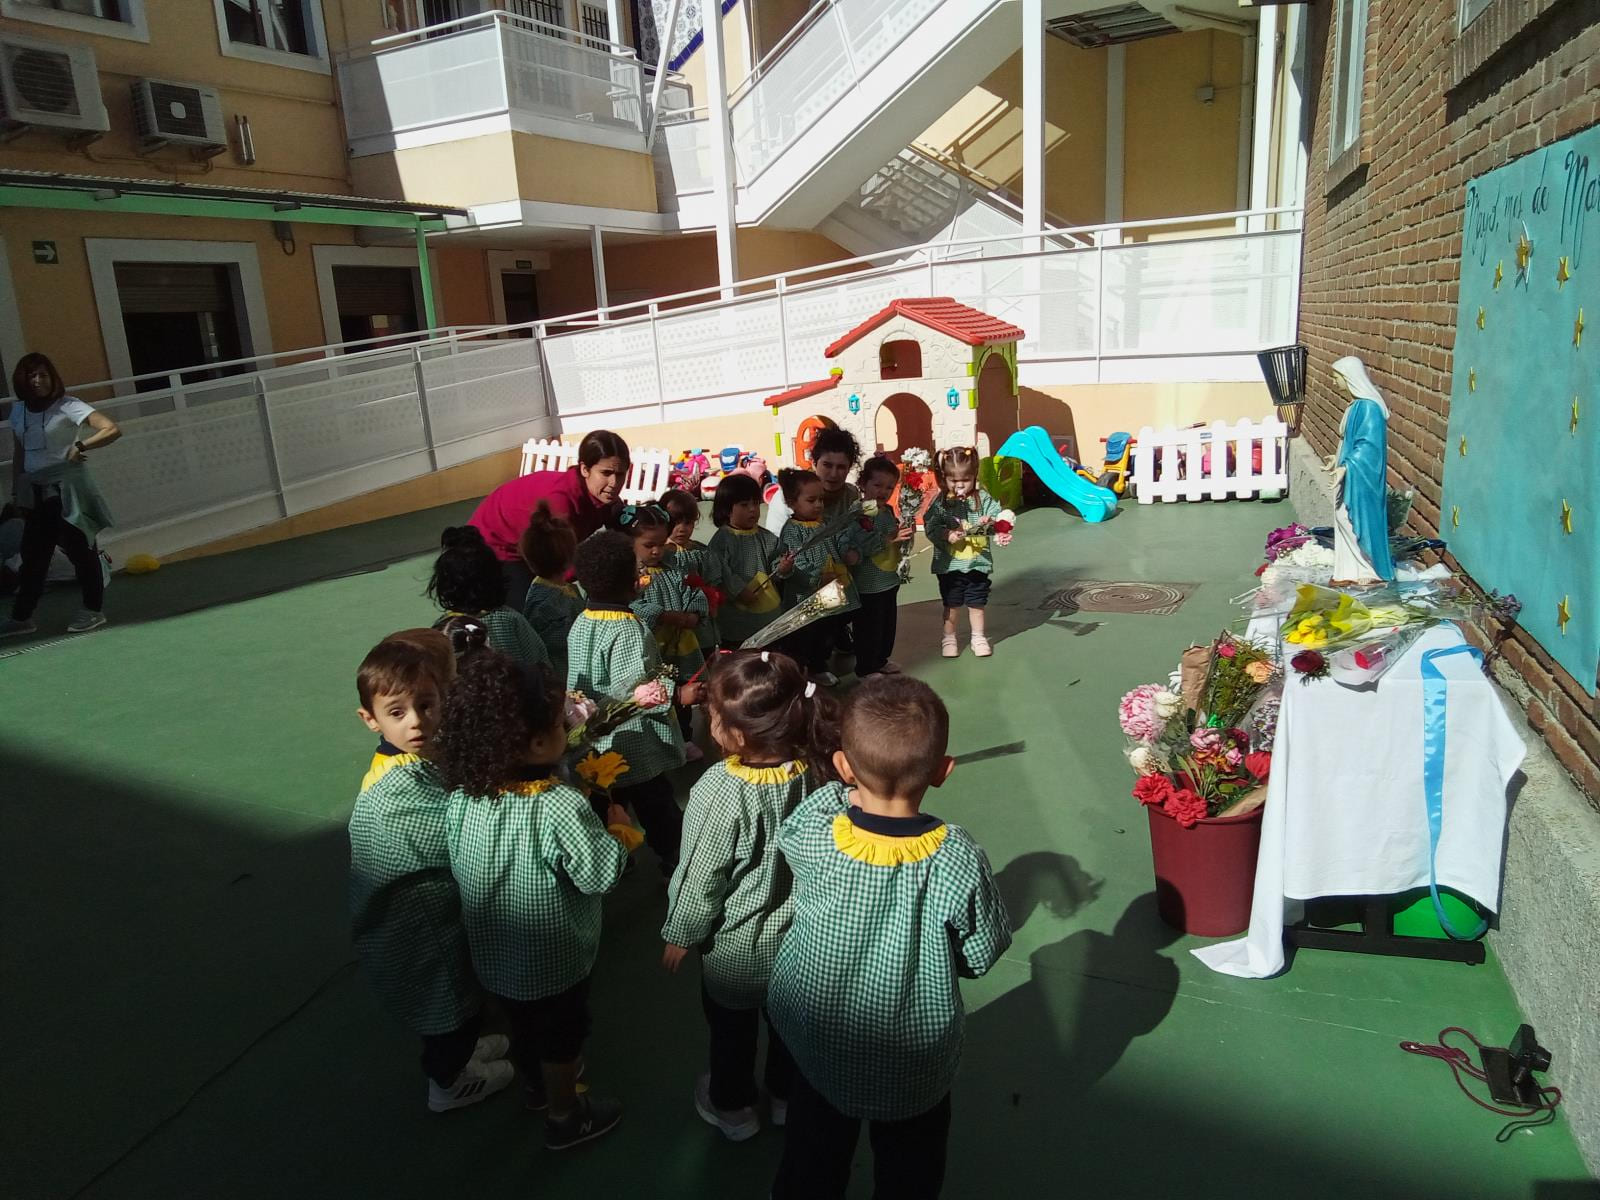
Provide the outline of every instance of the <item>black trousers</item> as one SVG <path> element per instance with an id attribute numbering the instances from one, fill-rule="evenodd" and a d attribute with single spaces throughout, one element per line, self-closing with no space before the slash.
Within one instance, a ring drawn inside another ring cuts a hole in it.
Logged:
<path id="1" fill-rule="evenodd" d="M 480 1033 L 481 1016 L 475 1013 L 458 1029 L 444 1034 L 422 1035 L 421 1067 L 429 1078 L 441 1087 L 449 1088 L 470 1060 Z"/>
<path id="2" fill-rule="evenodd" d="M 511 1057 L 526 1084 L 541 1077 L 540 1063 L 565 1064 L 578 1060 L 590 1030 L 590 1016 L 588 1002 L 589 978 L 585 977 L 565 991 L 533 1000 L 518 1000 L 497 996 L 510 1021 L 512 1040 Z"/>
<path id="3" fill-rule="evenodd" d="M 502 561 L 501 565 L 506 584 L 505 605 L 520 614 L 523 610 L 527 593 L 533 580 L 533 574 L 523 561 L 512 562 Z"/>
<path id="4" fill-rule="evenodd" d="M 847 624 L 843 615 L 835 615 L 815 621 L 779 641 L 776 648 L 793 658 L 803 669 L 812 674 L 820 673 L 828 668 L 829 659 L 834 650 L 839 629 Z"/>
<path id="5" fill-rule="evenodd" d="M 98 612 L 102 609 L 104 597 L 104 578 L 99 556 L 84 534 L 64 519 L 62 501 L 58 495 L 46 495 L 42 489 L 34 488 L 34 507 L 26 514 L 22 538 L 19 583 L 12 614 L 14 619 L 27 620 L 32 616 L 42 595 L 55 548 L 59 546 L 74 567 L 85 608 Z"/>
<path id="6" fill-rule="evenodd" d="M 709 1029 L 710 1098 L 716 1109 L 729 1110 L 753 1106 L 759 1097 L 755 1077 L 759 1030 L 763 1009 L 729 1009 L 718 1003 L 702 985 L 702 1005 Z M 769 1094 L 781 1101 L 790 1096 L 795 1071 L 792 1058 L 768 1018 L 768 1050 L 765 1063 L 764 1082 Z"/>
<path id="7" fill-rule="evenodd" d="M 897 633 L 897 608 L 898 586 L 881 592 L 860 594 L 861 607 L 850 615 L 856 658 L 855 673 L 860 678 L 880 671 L 892 655 Z"/>
<path id="8" fill-rule="evenodd" d="M 615 803 L 633 811 L 644 831 L 646 842 L 661 860 L 662 870 L 669 877 L 678 864 L 682 831 L 683 815 L 677 804 L 671 782 L 665 774 L 633 786 L 612 788 L 611 798 Z"/>
<path id="9" fill-rule="evenodd" d="M 851 1162 L 859 1135 L 861 1120 L 839 1112 L 797 1071 L 788 1111 L 784 1151 L 772 1193 L 774 1200 L 843 1200 L 848 1182 Z M 933 1200 L 939 1195 L 944 1177 L 951 1109 L 948 1093 L 933 1109 L 901 1121 L 869 1121 L 869 1137 L 873 1152 L 874 1200 Z"/>

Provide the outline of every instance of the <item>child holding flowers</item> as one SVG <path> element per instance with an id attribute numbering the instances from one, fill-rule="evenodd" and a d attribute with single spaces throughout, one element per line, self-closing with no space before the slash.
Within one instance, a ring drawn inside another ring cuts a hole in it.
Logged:
<path id="1" fill-rule="evenodd" d="M 826 667 L 843 617 L 860 606 L 847 568 L 860 560 L 860 552 L 843 546 L 838 535 L 817 540 L 824 526 L 824 496 L 822 479 L 810 470 L 787 468 L 779 472 L 779 483 L 791 514 L 778 539 L 779 549 L 784 553 L 775 573 L 781 578 L 784 609 L 791 609 L 831 580 L 838 580 L 846 590 L 846 603 L 837 613 L 812 623 L 785 639 L 784 649 L 805 667 L 814 681 L 829 688 L 839 681 Z"/>
<path id="2" fill-rule="evenodd" d="M 1006 546 L 1011 537 L 1011 518 L 1007 512 L 977 484 L 979 457 L 974 447 L 958 447 L 940 451 L 935 460 L 935 473 L 941 489 L 924 516 L 924 529 L 933 548 L 933 570 L 938 579 L 944 608 L 942 656 L 951 659 L 960 655 L 957 630 L 958 612 L 967 609 L 971 647 L 976 657 L 992 656 L 992 647 L 985 635 L 984 610 L 988 600 L 993 569 L 992 545 Z"/>
<path id="3" fill-rule="evenodd" d="M 776 535 L 760 526 L 762 491 L 760 483 L 746 474 L 728 475 L 719 482 L 713 500 L 711 517 L 715 530 L 705 551 L 713 573 L 730 599 L 720 610 L 719 630 L 724 648 L 734 648 L 776 616 L 781 603 L 777 569 L 782 559 Z"/>
<path id="4" fill-rule="evenodd" d="M 875 456 L 863 463 L 858 480 L 864 505 L 876 506 L 869 515 L 865 510 L 858 526 L 847 531 L 846 542 L 861 556 L 853 571 L 860 605 L 852 617 L 855 673 L 859 679 L 879 672 L 896 673 L 900 668 L 890 660 L 896 638 L 898 589 L 902 581 L 899 572 L 902 549 L 914 535 L 914 524 L 904 524 L 889 507 L 888 500 L 900 478 L 899 469 L 887 457 Z"/>

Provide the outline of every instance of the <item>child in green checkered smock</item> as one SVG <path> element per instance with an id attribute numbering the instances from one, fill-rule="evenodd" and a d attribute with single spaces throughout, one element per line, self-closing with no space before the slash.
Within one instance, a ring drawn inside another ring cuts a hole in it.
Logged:
<path id="1" fill-rule="evenodd" d="M 985 614 L 994 562 L 993 547 L 1006 545 L 1011 538 L 1001 505 L 978 486 L 979 459 L 975 448 L 961 447 L 939 451 L 935 459 L 935 471 L 941 488 L 923 516 L 924 530 L 933 549 L 933 570 L 938 580 L 944 612 L 942 646 L 943 657 L 959 657 L 957 622 L 961 609 L 967 610 L 973 653 L 980 658 L 993 654 L 985 630 Z"/>
<path id="2" fill-rule="evenodd" d="M 551 664 L 546 647 L 521 613 L 505 606 L 506 583 L 500 563 L 475 526 L 447 527 L 441 538 L 442 551 L 436 560 L 427 593 L 444 612 L 434 627 L 441 628 L 453 618 L 466 617 L 478 621 L 487 629 L 489 646 L 522 662 Z"/>
<path id="3" fill-rule="evenodd" d="M 575 564 L 579 581 L 590 600 L 570 632 L 567 687 L 595 699 L 630 700 L 639 686 L 658 679 L 664 674 L 655 638 L 629 607 L 637 592 L 637 568 L 632 539 L 616 531 L 604 530 L 580 543 Z M 667 772 L 683 765 L 685 757 L 680 727 L 673 714 L 673 691 L 681 704 L 693 704 L 699 693 L 699 683 L 668 682 L 666 702 L 645 709 L 595 746 L 600 754 L 615 750 L 625 758 L 628 767 L 611 794 L 618 803 L 633 808 L 667 876 L 677 864 L 682 819 Z"/>
<path id="4" fill-rule="evenodd" d="M 567 663 L 567 640 L 571 626 L 583 609 L 584 601 L 575 584 L 568 581 L 577 544 L 576 534 L 570 523 L 551 514 L 548 505 L 542 502 L 529 519 L 529 523 L 519 542 L 519 551 L 533 578 L 523 603 L 523 615 L 545 647 L 558 677 L 565 678 Z"/>
<path id="5" fill-rule="evenodd" d="M 711 599 L 709 588 L 721 593 L 723 585 L 717 563 L 709 553 L 707 546 L 693 538 L 700 519 L 699 503 L 689 492 L 679 489 L 670 489 L 660 498 L 660 505 L 667 511 L 673 522 L 662 560 L 664 565 L 682 573 L 689 586 L 701 590 L 708 600 L 708 613 L 694 629 L 698 647 L 704 656 L 708 656 L 721 644 L 717 618 L 718 604 Z"/>
<path id="6" fill-rule="evenodd" d="M 799 1069 L 789 1109 L 784 1156 L 772 1195 L 782 1200 L 843 1195 L 860 1119 L 872 1121 L 876 1177 L 896 1179 L 904 1196 L 937 1197 L 943 1177 L 951 1089 L 960 1057 L 964 1014 L 958 980 L 987 973 L 1011 942 L 1011 927 L 987 858 L 967 832 L 920 810 L 926 789 L 947 779 L 955 761 L 947 756 L 948 713 L 928 685 L 905 675 L 878 675 L 863 682 L 846 700 L 837 761 L 843 780 L 812 792 L 780 829 L 779 845 L 795 877 L 795 915 L 775 962 L 768 993 L 768 1011 Z"/>
<path id="7" fill-rule="evenodd" d="M 621 1105 L 592 1092 L 580 1095 L 576 1088 L 583 1045 L 589 1030 L 588 990 L 600 942 L 602 896 L 619 881 L 626 861 L 622 831 L 613 834 L 600 821 L 585 794 L 562 781 L 557 769 L 567 747 L 562 688 L 547 666 L 522 664 L 487 648 L 463 657 L 436 740 L 438 772 L 449 792 L 444 823 L 452 872 L 460 891 L 462 916 L 476 974 L 507 1014 L 513 1029 L 512 1054 L 522 1074 L 530 1107 L 547 1108 L 546 1144 L 559 1149 L 603 1132 L 620 1120 Z M 622 827 L 627 818 L 613 808 L 607 819 Z"/>
<path id="8" fill-rule="evenodd" d="M 849 527 L 842 541 L 860 556 L 852 571 L 859 596 L 859 608 L 850 616 L 856 675 L 861 679 L 881 671 L 899 671 L 890 658 L 896 640 L 900 553 L 914 531 L 914 526 L 904 525 L 887 502 L 899 480 L 899 468 L 886 457 L 873 456 L 862 465 L 859 478 L 863 502 L 875 505 L 877 510 Z"/>
<path id="9" fill-rule="evenodd" d="M 791 875 L 777 847 L 778 829 L 826 767 L 834 745 L 833 704 L 790 658 L 774 651 L 741 651 L 717 661 L 711 675 L 708 708 L 713 735 L 729 757 L 711 766 L 694 785 L 686 812 L 682 859 L 669 887 L 663 964 L 675 972 L 688 951 L 698 949 L 701 958 L 702 1002 L 710 1032 L 710 1071 L 697 1082 L 694 1099 L 700 1115 L 734 1141 L 757 1133 L 755 1064 L 760 1013 L 775 956 L 789 922 Z M 793 1067 L 777 1035 L 770 1035 L 765 1080 L 777 1123 L 781 1123 Z"/>
<path id="10" fill-rule="evenodd" d="M 481 993 L 473 971 L 455 881 L 450 872 L 445 820 L 447 791 L 426 758 L 455 665 L 447 642 L 437 631 L 414 630 L 391 636 L 369 653 L 358 672 L 359 716 L 381 739 L 351 814 L 348 899 L 354 945 L 364 973 L 386 1009 L 421 1038 L 430 1109 L 440 1111 L 479 1101 L 511 1081 L 503 1037 L 479 1038 Z"/>
<path id="11" fill-rule="evenodd" d="M 858 552 L 843 545 L 839 535 L 829 536 L 811 547 L 806 545 L 824 528 L 822 482 L 813 472 L 787 468 L 779 472 L 779 482 L 791 514 L 778 538 L 781 557 L 777 571 L 782 580 L 783 609 L 788 610 L 834 579 L 845 585 L 846 603 L 832 615 L 812 623 L 783 639 L 780 646 L 811 673 L 812 678 L 829 687 L 838 681 L 826 668 L 846 615 L 860 606 L 848 567 L 860 558 Z"/>
<path id="12" fill-rule="evenodd" d="M 713 565 L 717 585 L 727 596 L 717 616 L 723 648 L 734 648 L 780 615 L 782 604 L 780 585 L 775 573 L 781 557 L 776 536 L 760 526 L 762 488 L 752 477 L 743 474 L 726 476 L 717 486 L 712 507 L 712 520 L 716 529 L 707 545 L 707 557 Z"/>

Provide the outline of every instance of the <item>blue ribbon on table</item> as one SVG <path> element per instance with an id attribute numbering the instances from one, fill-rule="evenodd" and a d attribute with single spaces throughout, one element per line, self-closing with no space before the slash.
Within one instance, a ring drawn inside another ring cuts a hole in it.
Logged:
<path id="1" fill-rule="evenodd" d="M 1424 720 L 1423 772 L 1430 841 L 1430 866 L 1429 889 L 1437 919 L 1447 935 L 1455 940 L 1474 940 L 1482 936 L 1489 926 L 1486 919 L 1482 919 L 1474 932 L 1463 934 L 1452 925 L 1441 903 L 1437 878 L 1437 856 L 1442 826 L 1443 793 L 1446 758 L 1446 729 L 1448 680 L 1437 665 L 1437 660 L 1459 653 L 1470 654 L 1482 665 L 1483 654 L 1469 643 L 1456 646 L 1426 650 L 1422 656 L 1421 671 L 1423 682 Z"/>

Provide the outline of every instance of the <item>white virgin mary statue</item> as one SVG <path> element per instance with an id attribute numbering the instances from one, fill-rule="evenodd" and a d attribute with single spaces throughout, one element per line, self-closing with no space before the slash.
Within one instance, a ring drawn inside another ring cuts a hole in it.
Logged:
<path id="1" fill-rule="evenodd" d="M 1337 490 L 1334 535 L 1335 563 L 1333 573 L 1334 584 L 1367 584 L 1393 581 L 1395 573 L 1389 542 L 1388 501 L 1386 470 L 1388 408 L 1359 357 L 1349 356 L 1336 360 L 1333 367 L 1338 383 L 1352 397 L 1341 422 L 1341 443 L 1336 462 L 1335 478 Z"/>

